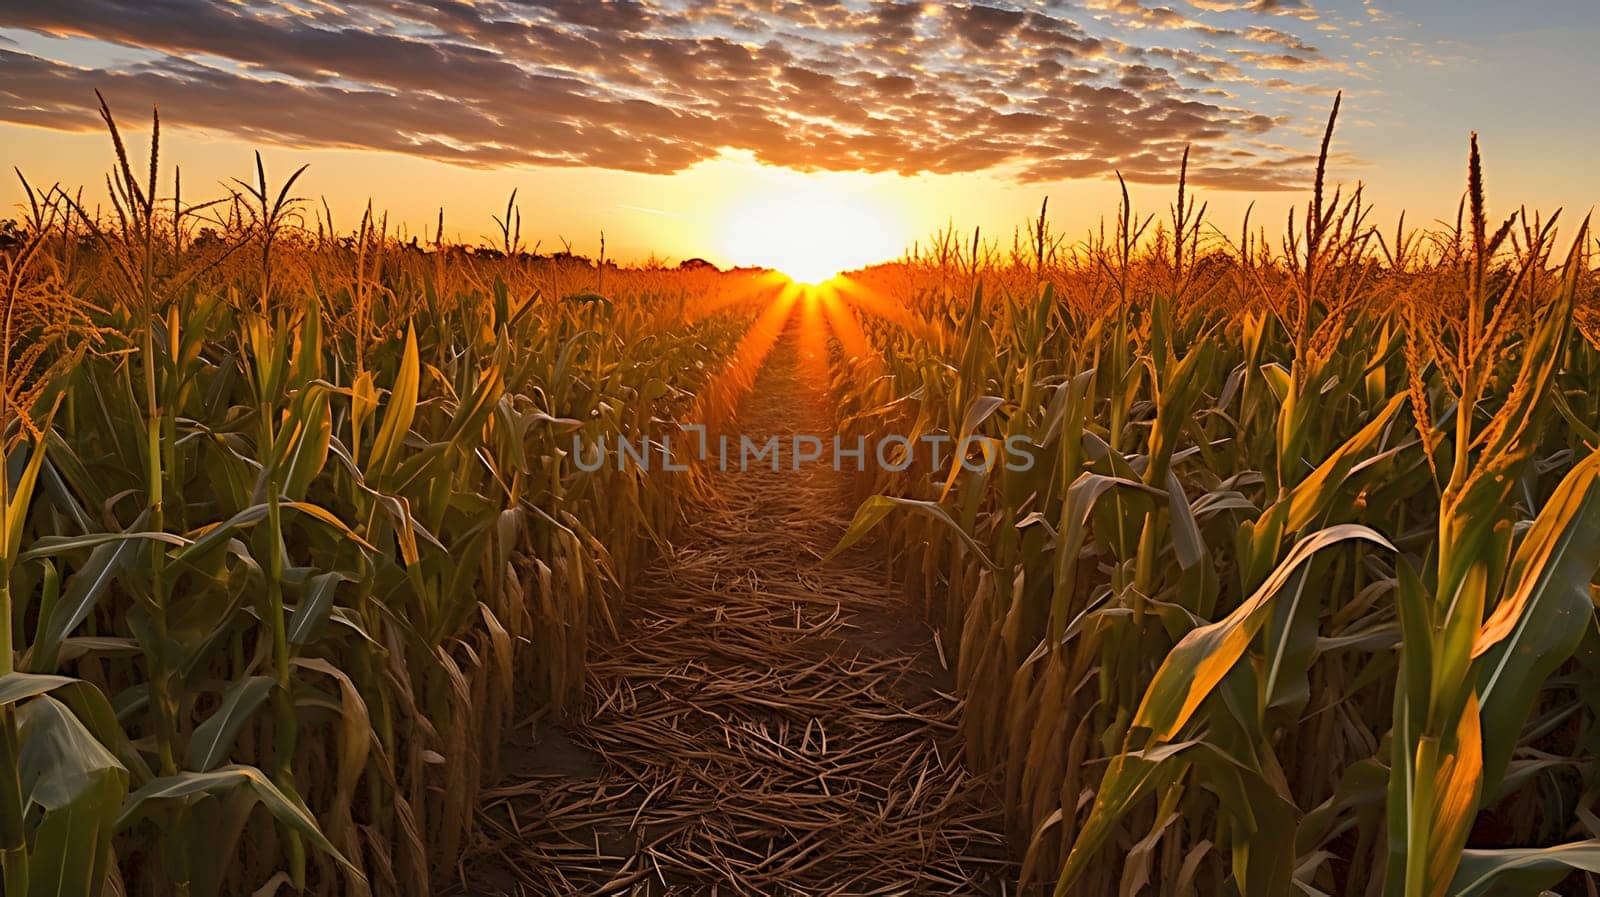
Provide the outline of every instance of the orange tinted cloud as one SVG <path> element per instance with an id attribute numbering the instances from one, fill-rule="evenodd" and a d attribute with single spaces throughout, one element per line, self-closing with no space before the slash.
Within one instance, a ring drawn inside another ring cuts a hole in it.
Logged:
<path id="1" fill-rule="evenodd" d="M 1283 189 L 1290 157 L 1260 139 L 1282 121 L 1242 94 L 1287 70 L 1306 75 L 1333 65 L 1317 49 L 1278 25 L 1239 26 L 1238 14 L 1309 13 L 1297 0 L 1192 0 L 1185 12 L 1139 0 L 1103 0 L 1093 11 L 1068 7 L 761 0 L 700 4 L 614 0 L 489 0 L 475 3 L 380 0 L 303 4 L 279 0 L 165 0 L 142 4 L 94 0 L 0 7 L 0 29 L 130 49 L 135 58 L 97 64 L 54 56 L 46 49 L 0 45 L 0 120 L 67 130 L 94 128 L 90 88 L 100 88 L 120 110 L 157 102 L 170 122 L 290 145 L 387 150 L 472 166 L 536 165 L 583 166 L 656 173 L 676 172 L 730 149 L 746 151 L 759 161 L 798 169 L 941 174 L 1000 169 L 1024 182 L 1127 171 L 1137 177 L 1165 174 L 1192 143 L 1195 181 L 1244 189 Z M 1157 36 L 1182 32 L 1203 43 L 1182 47 Z M 1228 27 L 1195 19 L 1227 9 Z"/>

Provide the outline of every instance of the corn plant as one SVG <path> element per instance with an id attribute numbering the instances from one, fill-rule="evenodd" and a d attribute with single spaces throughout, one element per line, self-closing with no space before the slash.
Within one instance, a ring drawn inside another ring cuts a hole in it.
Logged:
<path id="1" fill-rule="evenodd" d="M 371 212 L 352 235 L 309 231 L 295 173 L 275 181 L 260 162 L 218 202 L 185 202 L 159 161 L 159 119 L 151 122 L 148 168 L 137 166 L 106 103 L 100 104 L 115 155 L 107 208 L 98 212 L 77 193 L 32 190 L 25 244 L 5 250 L 1 420 L 9 475 L 0 490 L 0 637 L 0 837 L 6 893 L 239 893 L 282 884 L 318 894 L 413 894 L 449 879 L 472 831 L 477 790 L 495 776 L 501 731 L 518 713 L 569 709 L 581 683 L 586 639 L 615 625 L 617 599 L 630 577 L 671 533 L 699 481 L 613 468 L 582 470 L 570 458 L 574 433 L 659 437 L 688 411 L 769 290 L 742 275 L 614 270 L 603 297 L 583 262 L 474 251 L 436 240 L 430 252 L 399 242 Z"/>
<path id="2" fill-rule="evenodd" d="M 1575 336 L 1595 298 L 1583 227 L 1564 263 L 1551 260 L 1555 219 L 1519 212 L 1490 232 L 1475 138 L 1461 222 L 1451 231 L 1378 233 L 1363 194 L 1327 183 L 1336 101 L 1304 213 L 1291 214 L 1278 251 L 1246 221 L 1236 241 L 1206 226 L 1180 165 L 1170 233 L 1124 199 L 1113 220 L 1076 247 L 1041 241 L 1005 261 L 979 243 L 943 236 L 906 262 L 860 273 L 842 297 L 863 311 L 894 302 L 894 315 L 863 315 L 880 377 L 863 383 L 845 366 L 835 382 L 845 432 L 1029 438 L 1032 468 L 969 471 L 920 457 L 904 470 L 863 473 L 861 506 L 841 546 L 884 526 L 895 567 L 939 622 L 966 700 L 968 760 L 997 774 L 1027 887 L 1074 893 L 1524 894 L 1596 865 L 1593 841 L 1555 844 L 1592 816 L 1592 686 L 1571 672 L 1596 638 L 1592 607 L 1595 419 L 1581 376 L 1594 365 L 1594 345 Z"/>

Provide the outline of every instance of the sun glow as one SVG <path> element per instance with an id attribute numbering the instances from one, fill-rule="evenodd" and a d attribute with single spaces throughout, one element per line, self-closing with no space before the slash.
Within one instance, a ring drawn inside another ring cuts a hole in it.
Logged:
<path id="1" fill-rule="evenodd" d="M 724 254 L 735 264 L 774 268 L 800 283 L 819 284 L 842 272 L 893 259 L 903 250 L 885 211 L 866 201 L 815 185 L 794 183 L 783 190 L 752 195 L 729 211 L 722 240 Z"/>

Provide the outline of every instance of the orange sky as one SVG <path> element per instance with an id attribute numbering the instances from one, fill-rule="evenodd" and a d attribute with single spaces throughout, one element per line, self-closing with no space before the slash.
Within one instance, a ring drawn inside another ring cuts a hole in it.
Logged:
<path id="1" fill-rule="evenodd" d="M 1136 204 L 1164 212 L 1181 147 L 1195 146 L 1194 175 L 1218 225 L 1232 235 L 1247 204 L 1274 230 L 1301 194 L 1332 89 L 1346 90 L 1333 178 L 1366 183 L 1380 223 L 1409 208 L 1412 222 L 1452 213 L 1463 182 L 1466 134 L 1481 131 L 1493 204 L 1584 210 L 1600 197 L 1600 178 L 1587 152 L 1600 133 L 1580 91 L 1600 75 L 1589 48 L 1600 35 L 1600 14 L 1592 2 L 1555 0 L 1530 13 L 1478 3 L 1297 2 L 1286 0 L 1096 0 L 1084 8 L 1056 3 L 912 4 L 842 0 L 833 11 L 775 0 L 689 5 L 667 2 L 476 4 L 448 21 L 427 4 L 257 0 L 221 7 L 178 0 L 134 15 L 107 0 L 64 0 L 50 9 L 0 9 L 0 159 L 39 183 L 100 185 L 111 151 L 92 114 L 93 88 L 104 89 L 142 157 L 140 126 L 152 101 L 162 105 L 165 161 L 183 165 L 186 197 L 219 194 L 227 178 L 248 174 L 255 147 L 281 175 L 309 161 L 300 193 L 327 198 L 341 227 L 354 227 L 369 196 L 409 233 L 431 230 L 441 204 L 451 239 L 482 239 L 512 188 L 518 188 L 526 242 L 594 254 L 603 229 L 613 258 L 704 256 L 720 264 L 857 266 L 891 256 L 948 222 L 1006 237 L 1050 196 L 1054 226 L 1077 235 L 1115 207 L 1117 169 L 1133 177 Z M 7 180 L 0 201 L 12 205 L 21 193 Z"/>

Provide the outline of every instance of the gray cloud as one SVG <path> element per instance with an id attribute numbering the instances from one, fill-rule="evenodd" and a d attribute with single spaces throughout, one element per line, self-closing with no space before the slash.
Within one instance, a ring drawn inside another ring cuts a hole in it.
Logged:
<path id="1" fill-rule="evenodd" d="M 1292 32 L 1265 25 L 1224 29 L 1139 0 L 1110 0 L 1078 15 L 989 4 L 947 5 L 861 0 L 834 2 L 744 0 L 711 5 L 645 0 L 352 0 L 340 4 L 258 0 L 221 4 L 200 0 L 58 0 L 0 7 L 0 27 L 141 48 L 146 62 L 93 68 L 39 56 L 0 41 L 0 120 L 70 130 L 95 127 L 90 88 L 100 88 L 125 115 L 154 102 L 169 122 L 290 145 L 373 149 L 419 155 L 464 165 L 572 165 L 650 172 L 673 172 L 733 148 L 773 164 L 809 169 L 953 173 L 1002 167 L 1024 179 L 1106 175 L 1117 168 L 1136 178 L 1169 176 L 1185 145 L 1192 144 L 1196 181 L 1244 189 L 1277 189 L 1298 178 L 1299 155 L 1259 138 L 1281 123 L 1235 95 L 1282 76 L 1335 69 L 1337 65 Z M 1296 0 L 1189 0 L 1200 16 L 1210 8 L 1315 15 Z M 1200 46 L 1177 47 L 1158 37 L 1202 35 Z"/>

